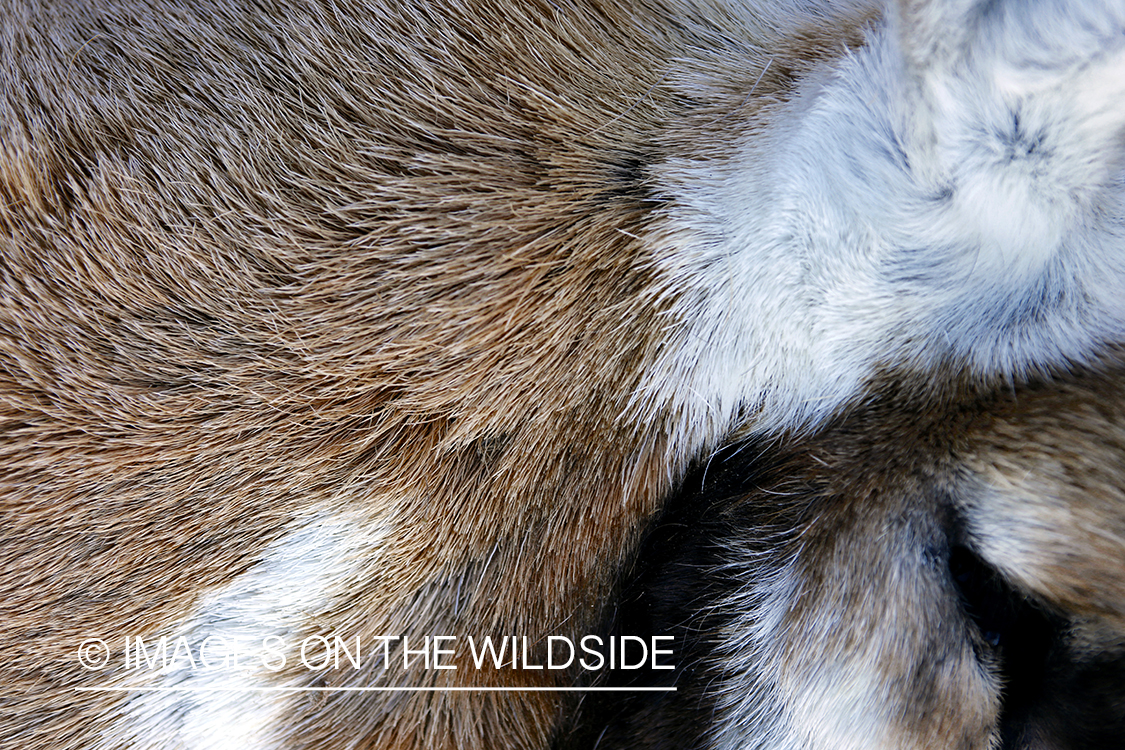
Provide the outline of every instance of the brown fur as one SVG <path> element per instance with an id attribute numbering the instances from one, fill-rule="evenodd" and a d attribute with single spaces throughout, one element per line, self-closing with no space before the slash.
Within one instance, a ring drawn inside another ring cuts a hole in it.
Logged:
<path id="1" fill-rule="evenodd" d="M 791 667 L 814 670 L 825 653 L 861 653 L 874 645 L 869 657 L 901 706 L 900 747 L 1039 747 L 1100 747 L 1125 719 L 1121 678 L 1100 685 L 1092 675 L 1097 664 L 1125 666 L 1125 441 L 1125 362 L 1118 352 L 1097 367 L 976 394 L 974 387 L 935 403 L 912 377 L 901 387 L 902 398 L 879 399 L 798 451 L 806 475 L 794 484 L 815 490 L 800 532 L 803 597 L 792 603 Z M 995 647 L 973 622 L 981 603 L 950 595 L 950 549 L 971 549 L 1024 603 L 1043 615 L 1021 614 Z M 1034 617 L 1052 618 L 1059 637 L 1041 652 L 1020 643 L 1036 627 Z"/>
<path id="2" fill-rule="evenodd" d="M 677 671 L 608 676 L 617 686 L 678 686 L 677 694 L 627 694 L 582 704 L 561 736 L 560 749 L 782 747 L 958 748 L 965 750 L 1117 747 L 1125 720 L 1125 357 L 1119 351 L 1095 366 L 996 387 L 947 377 L 942 388 L 918 373 L 886 373 L 869 402 L 857 405 L 816 436 L 801 435 L 734 446 L 686 480 L 686 489 L 645 543 L 616 615 L 616 632 L 673 634 L 681 646 Z"/>
<path id="3" fill-rule="evenodd" d="M 373 3 L 365 7 L 141 2 L 50 5 L 15 1 L 0 5 L 0 452 L 2 497 L 0 681 L 6 694 L 0 745 L 30 750 L 91 747 L 121 698 L 65 692 L 89 678 L 74 665 L 73 648 L 88 633 L 156 634 L 252 566 L 287 523 L 319 508 L 391 524 L 386 549 L 346 591 L 348 606 L 323 615 L 334 627 L 362 632 L 581 634 L 596 621 L 616 568 L 685 466 L 666 437 L 677 415 L 655 411 L 643 425 L 620 420 L 642 370 L 658 353 L 671 289 L 660 289 L 644 243 L 663 204 L 645 177 L 648 164 L 685 145 L 681 120 L 726 117 L 780 92 L 803 62 L 755 45 L 733 18 L 692 18 L 666 3 Z M 500 696 L 416 694 L 291 700 L 292 726 L 275 729 L 290 747 L 461 748 L 543 746 L 562 703 L 550 694 Z M 426 676 L 470 684 L 550 684 L 569 675 L 460 671 Z M 673 58 L 709 77 L 719 103 L 683 100 L 668 66 Z M 705 72 L 724 45 L 741 45 L 763 67 Z M 843 47 L 830 36 L 816 54 L 838 54 Z"/>

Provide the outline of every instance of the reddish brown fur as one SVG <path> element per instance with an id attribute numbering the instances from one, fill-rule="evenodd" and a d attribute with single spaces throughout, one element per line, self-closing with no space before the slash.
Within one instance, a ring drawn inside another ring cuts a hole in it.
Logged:
<path id="1" fill-rule="evenodd" d="M 0 417 L 3 519 L 0 678 L 9 697 L 0 741 L 32 750 L 90 746 L 117 697 L 72 696 L 64 691 L 86 679 L 73 662 L 73 646 L 87 633 L 157 633 L 250 567 L 287 522 L 316 507 L 391 519 L 388 547 L 332 623 L 366 632 L 581 633 L 594 622 L 617 565 L 684 467 L 665 437 L 675 414 L 657 413 L 643 426 L 619 419 L 644 367 L 658 354 L 669 290 L 660 290 L 643 241 L 661 201 L 645 181 L 645 166 L 681 140 L 675 122 L 694 110 L 721 117 L 745 104 L 760 70 L 721 71 L 731 89 L 721 107 L 680 100 L 664 72 L 670 59 L 696 56 L 702 69 L 740 32 L 735 19 L 692 20 L 659 2 L 575 5 L 473 1 L 466 4 L 376 3 L 360 12 L 282 4 L 263 10 L 156 2 L 98 6 L 3 3 L 0 36 Z M 548 694 L 513 697 L 418 695 L 292 704 L 292 747 L 336 747 L 342 737 L 371 748 L 541 747 L 560 704 Z M 432 677 L 496 685 L 517 677 L 461 670 Z M 774 78 L 795 65 L 774 62 L 755 96 L 778 90 Z M 535 685 L 570 677 L 523 673 Z"/>

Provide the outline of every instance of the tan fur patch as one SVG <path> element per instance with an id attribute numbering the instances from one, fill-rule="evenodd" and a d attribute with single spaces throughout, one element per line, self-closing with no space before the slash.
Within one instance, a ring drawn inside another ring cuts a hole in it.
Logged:
<path id="1" fill-rule="evenodd" d="M 350 15 L 315 5 L 270 10 L 156 2 L 129 7 L 20 5 L 8 19 L 0 110 L 0 463 L 4 464 L 1 681 L 17 695 L 25 749 L 90 747 L 118 699 L 59 694 L 88 680 L 71 658 L 77 640 L 91 632 L 153 634 L 191 614 L 205 595 L 238 581 L 293 519 L 339 510 L 393 523 L 377 572 L 350 585 L 332 623 L 372 633 L 431 627 L 469 633 L 580 634 L 596 620 L 616 568 L 684 466 L 666 436 L 676 415 L 653 412 L 639 425 L 620 420 L 642 371 L 655 357 L 672 290 L 659 290 L 644 239 L 661 198 L 652 194 L 645 172 L 681 135 L 674 121 L 741 114 L 762 94 L 783 89 L 796 60 L 738 73 L 762 81 L 725 92 L 721 108 L 682 100 L 672 80 L 679 65 L 701 70 L 714 61 L 698 52 L 722 40 L 748 46 L 737 20 L 674 3 L 570 4 L 474 2 L 460 4 L 376 2 Z M 370 747 L 540 747 L 561 702 L 548 694 L 514 697 L 417 694 L 294 704 L 300 726 L 287 745 Z M 455 684 L 557 684 L 568 675 L 461 672 Z"/>

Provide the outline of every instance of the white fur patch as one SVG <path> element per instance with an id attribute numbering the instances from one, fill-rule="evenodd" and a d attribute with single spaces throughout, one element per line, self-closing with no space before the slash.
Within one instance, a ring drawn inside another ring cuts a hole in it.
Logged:
<path id="1" fill-rule="evenodd" d="M 285 693 L 235 691 L 239 689 L 275 687 L 276 675 L 263 662 L 263 640 L 272 636 L 291 644 L 303 637 L 311 621 L 329 610 L 334 599 L 363 565 L 368 567 L 382 545 L 387 527 L 336 515 L 321 514 L 292 523 L 289 531 L 266 549 L 259 562 L 226 586 L 203 597 L 192 615 L 168 629 L 169 643 L 183 635 L 196 656 L 195 669 L 184 655 L 160 671 L 143 670 L 125 675 L 119 686 L 150 688 L 177 688 L 177 692 L 132 692 L 119 704 L 119 716 L 104 736 L 107 748 L 129 737 L 131 747 L 188 750 L 264 750 L 285 745 L 271 733 L 279 726 L 288 700 Z M 200 645 L 210 636 L 221 636 L 228 648 L 211 650 L 213 669 L 207 669 L 198 658 Z M 238 668 L 222 664 L 223 655 L 232 651 L 240 653 Z M 155 637 L 146 644 L 155 653 Z"/>
<path id="2" fill-rule="evenodd" d="M 963 44 L 918 70 L 908 68 L 893 25 L 875 31 L 868 46 L 811 80 L 763 131 L 731 141 L 729 163 L 670 159 L 657 170 L 663 193 L 672 201 L 657 250 L 666 286 L 678 294 L 663 355 L 634 398 L 634 408 L 669 402 L 678 413 L 689 453 L 748 419 L 755 430 L 814 424 L 857 394 L 883 364 L 928 369 L 941 362 L 964 366 L 978 375 L 1011 377 L 1046 366 L 1090 359 L 1108 342 L 1125 340 L 1125 11 L 1124 3 L 1056 3 L 1043 1 L 980 5 L 971 33 L 953 34 Z"/>
<path id="3" fill-rule="evenodd" d="M 740 613 L 726 633 L 721 666 L 724 678 L 717 686 L 722 720 L 717 725 L 712 746 L 718 750 L 752 748 L 762 750 L 900 750 L 883 710 L 888 701 L 887 686 L 878 682 L 877 641 L 872 640 L 870 653 L 825 651 L 815 670 L 795 670 L 780 646 L 792 635 L 786 633 L 785 616 L 804 584 L 791 563 L 777 570 L 756 570 L 751 585 L 730 603 Z M 817 650 L 834 639 L 826 633 L 810 631 L 808 648 Z M 830 624 L 818 623 L 830 631 Z"/>

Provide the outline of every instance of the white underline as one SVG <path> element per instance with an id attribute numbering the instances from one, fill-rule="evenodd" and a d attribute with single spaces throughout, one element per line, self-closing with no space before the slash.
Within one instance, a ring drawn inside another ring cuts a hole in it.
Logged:
<path id="1" fill-rule="evenodd" d="M 677 687 L 473 687 L 212 687 L 204 688 L 182 687 L 138 687 L 95 686 L 74 688 L 74 692 L 171 692 L 194 693 L 227 692 L 677 692 Z"/>

